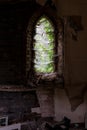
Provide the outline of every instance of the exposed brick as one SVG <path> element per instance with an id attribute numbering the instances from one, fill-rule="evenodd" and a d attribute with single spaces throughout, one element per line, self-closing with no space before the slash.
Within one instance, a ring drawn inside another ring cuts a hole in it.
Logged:
<path id="1" fill-rule="evenodd" d="M 54 93 L 53 89 L 48 89 L 50 88 L 46 89 L 48 88 L 43 89 L 45 88 L 39 88 L 37 91 L 38 101 L 39 99 L 40 108 L 42 116 L 43 117 L 54 117 L 54 101 L 53 96 L 54 98 Z"/>

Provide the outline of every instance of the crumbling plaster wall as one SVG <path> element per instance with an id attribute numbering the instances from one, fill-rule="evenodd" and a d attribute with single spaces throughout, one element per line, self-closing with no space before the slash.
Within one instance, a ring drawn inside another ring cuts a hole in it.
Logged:
<path id="1" fill-rule="evenodd" d="M 86 14 L 87 10 L 87 1 L 85 0 L 84 1 L 80 0 L 65 0 L 67 1 L 62 0 L 58 0 L 57 3 L 58 15 L 65 16 L 70 16 L 74 15 L 81 16 L 82 18 L 82 23 L 84 30 L 79 32 L 78 35 L 78 41 L 73 41 L 70 36 L 69 38 L 68 35 L 66 39 L 65 38 L 64 51 L 64 68 L 65 74 L 64 72 L 65 78 L 65 82 L 66 86 L 68 83 L 68 88 L 71 87 L 71 83 L 73 87 L 72 89 L 74 90 L 78 85 L 78 87 L 82 86 L 87 85 L 87 49 L 86 51 L 87 45 L 87 18 Z M 87 93 L 85 93 L 84 99 L 85 99 L 83 103 L 76 108 L 72 113 L 71 108 L 72 102 L 70 105 L 69 97 L 68 99 L 66 92 L 65 94 L 65 90 L 56 89 L 55 92 L 54 103 L 55 101 L 55 118 L 56 120 L 60 120 L 65 116 L 69 117 L 72 121 L 73 122 L 83 122 L 84 120 L 84 116 L 86 111 L 87 113 Z M 75 101 L 77 100 L 76 98 Z M 71 93 L 72 95 L 72 92 Z"/>

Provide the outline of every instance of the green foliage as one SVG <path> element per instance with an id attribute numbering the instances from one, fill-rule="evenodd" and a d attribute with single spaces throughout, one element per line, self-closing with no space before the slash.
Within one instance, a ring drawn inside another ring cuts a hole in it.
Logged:
<path id="1" fill-rule="evenodd" d="M 40 72 L 47 73 L 54 72 L 54 65 L 53 61 L 54 49 L 54 43 L 53 45 L 54 39 L 53 27 L 52 25 L 49 21 L 49 20 L 44 17 L 43 17 L 37 22 L 36 29 L 36 35 L 34 37 L 35 41 L 36 41 L 34 45 L 35 54 L 35 58 L 34 61 L 35 65 L 34 68 L 35 66 L 35 70 L 36 72 Z"/>

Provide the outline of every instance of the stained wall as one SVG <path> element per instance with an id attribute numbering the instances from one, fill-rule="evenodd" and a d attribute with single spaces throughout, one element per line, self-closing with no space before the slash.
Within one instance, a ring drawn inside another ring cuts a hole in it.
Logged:
<path id="1" fill-rule="evenodd" d="M 69 0 L 63 1 L 65 0 L 59 0 L 58 2 L 57 0 L 58 14 L 58 15 L 67 16 L 81 16 L 82 18 L 82 24 L 84 29 L 82 31 L 78 32 L 78 40 L 76 41 L 72 40 L 72 39 L 68 34 L 65 41 L 64 48 L 64 62 L 65 68 L 64 66 L 65 74 L 65 79 L 66 87 L 68 83 L 68 91 L 72 85 L 71 95 L 73 94 L 74 96 L 75 91 L 78 91 L 74 89 L 78 86 L 78 88 L 81 86 L 83 88 L 85 84 L 85 89 L 87 85 L 87 50 L 86 52 L 87 44 L 87 19 L 86 15 L 87 9 L 87 1 L 85 0 L 84 1 L 78 0 Z M 58 89 L 56 90 L 55 91 L 55 96 L 54 101 L 55 99 L 55 117 L 57 120 L 61 120 L 62 119 L 64 115 L 68 117 L 73 121 L 71 122 L 84 122 L 84 117 L 86 111 L 87 113 L 87 100 L 86 96 L 87 94 L 83 95 L 84 99 L 84 102 L 79 105 L 76 108 L 72 113 L 71 108 L 72 103 L 68 97 L 68 96 L 65 90 L 62 90 Z M 73 102 L 75 103 L 78 99 L 78 94 L 77 96 Z M 75 90 L 74 93 L 72 91 L 73 90 Z M 80 93 L 80 91 L 77 92 Z M 80 95 L 79 96 L 80 98 Z"/>

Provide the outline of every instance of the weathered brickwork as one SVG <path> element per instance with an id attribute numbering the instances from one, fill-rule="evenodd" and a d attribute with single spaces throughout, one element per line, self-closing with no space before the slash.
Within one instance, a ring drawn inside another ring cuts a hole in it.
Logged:
<path id="1" fill-rule="evenodd" d="M 2 86 L 2 90 L 7 84 L 8 88 L 8 91 L 9 91 L 9 85 L 16 85 L 25 84 L 25 76 L 26 52 L 25 54 L 26 50 L 26 27 L 30 17 L 32 14 L 35 8 L 32 7 L 35 6 L 31 3 L 27 2 L 24 3 L 20 2 L 22 3 L 9 4 L 11 3 L 5 4 L 0 4 L 0 85 Z M 31 108 L 37 107 L 38 105 L 37 97 L 35 92 L 3 92 L 0 91 L 0 116 L 7 115 L 9 118 L 9 123 L 19 121 L 27 117 L 29 117 L 29 115 L 31 112 Z"/>
<path id="2" fill-rule="evenodd" d="M 9 124 L 15 122 L 13 123 L 25 120 L 27 118 L 28 120 L 28 117 L 31 112 L 31 108 L 37 107 L 38 106 L 38 102 L 37 97 L 35 92 L 0 92 L 0 116 L 7 115 L 9 120 Z"/>
<path id="3" fill-rule="evenodd" d="M 26 28 L 29 21 L 29 19 L 33 13 L 35 8 L 32 7 L 35 6 L 31 3 L 26 2 L 24 3 L 20 2 L 22 3 L 13 4 L 9 4 L 11 3 L 0 5 L 0 84 L 23 84 L 25 80 L 25 73 L 26 55 Z"/>
<path id="4" fill-rule="evenodd" d="M 36 3 L 23 2 L 19 3 L 11 4 L 6 4 L 0 5 L 0 84 L 4 86 L 5 85 L 21 85 L 26 84 L 26 75 L 32 66 L 32 53 L 33 39 L 32 34 L 34 34 L 34 26 L 36 21 L 41 14 L 40 10 L 35 13 L 35 11 L 39 5 L 36 5 Z M 37 90 L 37 96 L 35 92 L 0 92 L 0 115 L 8 115 L 9 117 L 9 123 L 19 121 L 29 116 L 29 113 L 31 113 L 31 108 L 38 106 L 39 106 L 38 104 L 37 97 L 38 95 L 38 98 L 40 106 L 41 112 L 42 117 L 53 117 L 54 115 L 54 97 L 53 90 L 49 89 L 45 89 L 43 86 L 43 88 Z M 63 66 L 63 59 L 62 55 L 63 51 L 63 45 L 62 47 L 63 41 L 63 29 L 61 25 L 60 26 L 61 21 L 56 19 L 57 18 L 54 14 L 53 16 L 52 13 L 55 14 L 49 10 L 47 14 L 50 19 L 52 15 L 53 17 L 51 18 L 55 20 L 54 24 L 58 25 L 59 30 L 57 33 L 55 29 L 55 33 L 58 37 L 59 38 L 55 40 L 58 41 L 58 48 L 59 60 L 57 64 L 60 76 L 62 74 Z M 61 47 L 61 52 L 60 50 Z"/>
<path id="5" fill-rule="evenodd" d="M 48 88 L 44 89 L 45 88 L 41 88 L 37 89 L 37 94 L 40 106 L 41 114 L 42 117 L 54 117 L 54 92 L 52 88 Z"/>

